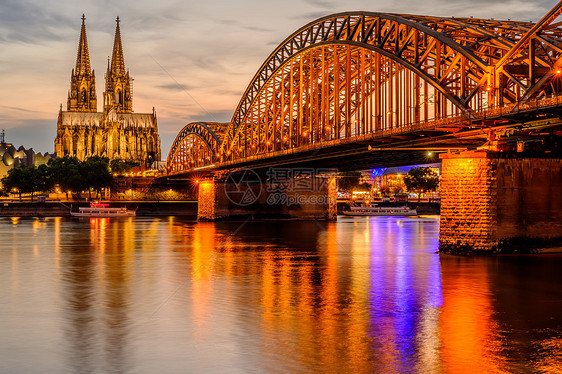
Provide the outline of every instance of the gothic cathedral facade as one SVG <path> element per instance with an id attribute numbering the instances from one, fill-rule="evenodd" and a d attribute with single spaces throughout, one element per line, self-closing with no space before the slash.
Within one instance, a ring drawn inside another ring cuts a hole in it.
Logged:
<path id="1" fill-rule="evenodd" d="M 161 153 L 156 114 L 153 107 L 152 113 L 133 113 L 132 96 L 132 79 L 125 67 L 118 16 L 111 60 L 108 64 L 105 80 L 105 91 L 103 95 L 103 112 L 97 112 L 97 98 L 95 86 L 95 72 L 91 67 L 86 33 L 85 18 L 83 14 L 76 65 L 72 72 L 70 87 L 67 103 L 67 110 L 63 111 L 61 106 L 58 117 L 55 151 L 58 157 L 69 155 L 84 160 L 91 156 L 100 156 L 112 159 L 120 158 L 134 160 L 148 166 L 161 159 Z"/>

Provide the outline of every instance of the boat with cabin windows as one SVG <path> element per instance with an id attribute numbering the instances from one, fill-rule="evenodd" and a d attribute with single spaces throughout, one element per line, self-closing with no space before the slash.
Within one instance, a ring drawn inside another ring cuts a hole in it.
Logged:
<path id="1" fill-rule="evenodd" d="M 125 217 L 136 216 L 136 210 L 127 209 L 126 207 L 110 207 L 108 203 L 91 202 L 89 207 L 79 207 L 79 212 L 70 212 L 71 216 L 78 217 Z"/>
<path id="2" fill-rule="evenodd" d="M 351 206 L 349 210 L 344 210 L 343 213 L 344 215 L 353 216 L 414 216 L 418 214 L 417 209 L 406 206 L 398 206 L 394 207 L 390 206 L 378 206 Z"/>

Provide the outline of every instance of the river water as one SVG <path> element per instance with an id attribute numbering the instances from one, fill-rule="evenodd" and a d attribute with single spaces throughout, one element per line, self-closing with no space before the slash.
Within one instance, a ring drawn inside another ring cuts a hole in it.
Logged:
<path id="1" fill-rule="evenodd" d="M 471 258 L 437 255 L 439 222 L 436 216 L 422 217 L 339 217 L 338 222 L 256 222 L 198 223 L 177 218 L 76 219 L 60 218 L 30 219 L 0 218 L 0 373 L 310 373 L 367 373 L 562 372 L 562 254 Z"/>

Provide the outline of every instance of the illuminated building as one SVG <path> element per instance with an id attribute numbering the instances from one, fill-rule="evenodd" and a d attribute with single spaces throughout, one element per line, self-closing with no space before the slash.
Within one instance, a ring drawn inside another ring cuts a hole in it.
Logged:
<path id="1" fill-rule="evenodd" d="M 10 143 L 5 142 L 4 131 L 0 132 L 0 178 L 1 178 L 7 175 L 9 170 L 14 167 L 25 166 L 38 166 L 42 164 L 45 164 L 54 156 L 47 153 L 43 154 L 34 152 L 33 148 L 27 149 L 23 146 L 17 148 Z"/>
<path id="2" fill-rule="evenodd" d="M 97 156 L 135 160 L 148 165 L 161 159 L 160 139 L 158 133 L 156 114 L 153 107 L 152 113 L 133 113 L 133 93 L 132 80 L 125 66 L 118 16 L 111 60 L 108 64 L 105 80 L 105 91 L 103 95 L 103 112 L 97 112 L 97 98 L 95 86 L 95 71 L 91 69 L 84 16 L 83 15 L 75 70 L 72 71 L 70 89 L 67 101 L 67 110 L 63 111 L 61 106 L 58 117 L 57 134 L 55 141 L 55 151 L 58 157 L 69 155 L 84 160 L 91 156 Z"/>

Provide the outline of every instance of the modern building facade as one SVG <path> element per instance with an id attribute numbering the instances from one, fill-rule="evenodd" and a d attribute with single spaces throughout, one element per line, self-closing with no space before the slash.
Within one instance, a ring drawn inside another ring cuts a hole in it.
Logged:
<path id="1" fill-rule="evenodd" d="M 38 166 L 47 163 L 54 155 L 47 153 L 35 153 L 34 148 L 26 149 L 23 145 L 17 148 L 12 144 L 5 141 L 4 129 L 0 134 L 0 179 L 7 175 L 10 169 L 23 166 L 28 167 Z"/>
<path id="2" fill-rule="evenodd" d="M 133 113 L 133 81 L 125 67 L 119 17 L 117 17 L 114 43 L 111 59 L 108 63 L 105 79 L 105 90 L 103 94 L 103 112 L 97 112 L 97 97 L 95 83 L 95 73 L 91 66 L 86 33 L 85 18 L 83 14 L 76 62 L 76 66 L 72 71 L 66 111 L 61 106 L 58 117 L 57 134 L 55 141 L 55 151 L 58 157 L 69 155 L 84 160 L 92 156 L 102 156 L 111 159 L 119 158 L 136 160 L 145 165 L 149 165 L 161 159 L 161 153 L 156 114 L 153 107 L 152 113 Z"/>

